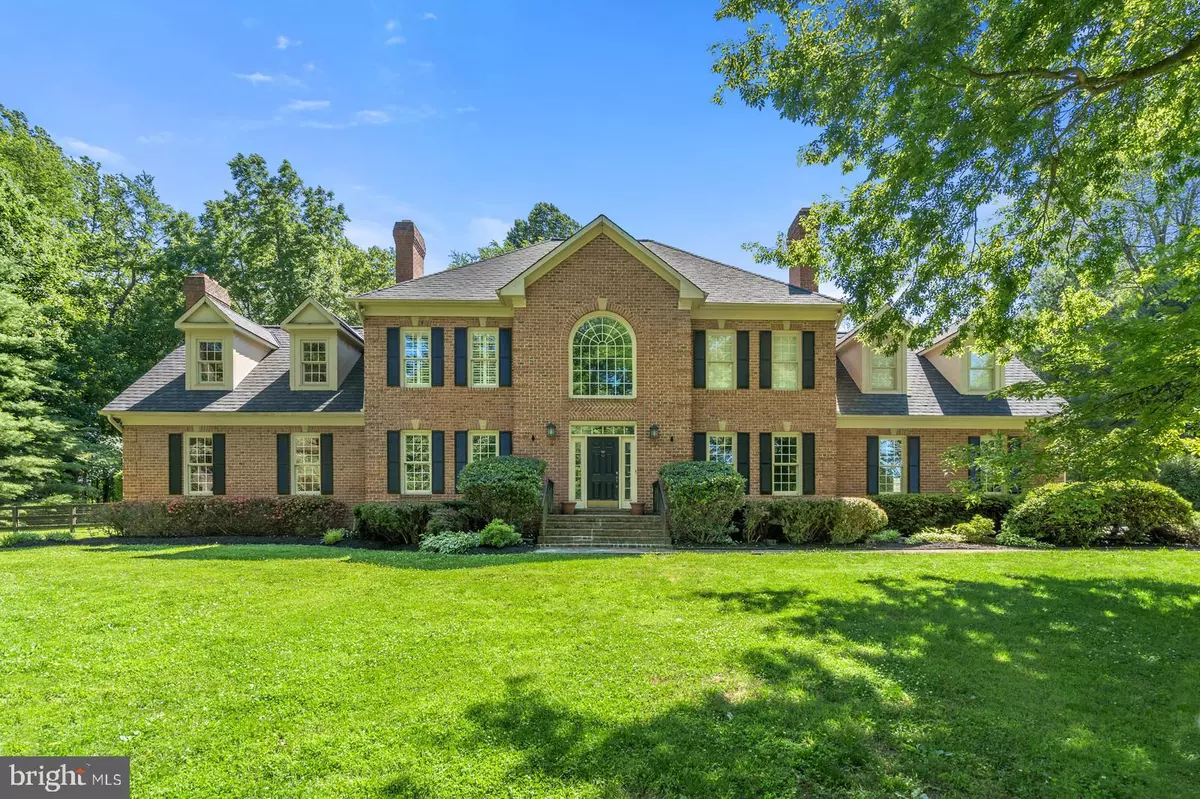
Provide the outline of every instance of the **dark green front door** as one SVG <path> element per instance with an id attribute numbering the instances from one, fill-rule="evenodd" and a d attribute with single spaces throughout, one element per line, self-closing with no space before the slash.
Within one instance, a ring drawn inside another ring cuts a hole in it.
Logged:
<path id="1" fill-rule="evenodd" d="M 587 498 L 589 506 L 617 505 L 618 499 L 618 463 L 619 439 L 615 437 L 589 437 L 587 441 L 588 457 L 588 493 Z"/>

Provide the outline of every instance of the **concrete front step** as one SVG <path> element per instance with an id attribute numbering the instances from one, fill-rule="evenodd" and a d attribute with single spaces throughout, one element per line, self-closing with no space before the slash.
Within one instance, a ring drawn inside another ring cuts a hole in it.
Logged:
<path id="1" fill-rule="evenodd" d="M 539 536 L 539 544 L 586 544 L 598 542 L 609 543 L 620 543 L 657 546 L 670 546 L 670 539 L 666 537 L 660 537 L 640 536 L 636 537 L 603 535 L 574 535 L 551 534 Z"/>

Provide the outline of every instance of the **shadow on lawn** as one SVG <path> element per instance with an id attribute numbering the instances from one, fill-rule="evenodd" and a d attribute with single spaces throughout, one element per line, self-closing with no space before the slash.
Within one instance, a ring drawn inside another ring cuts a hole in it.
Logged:
<path id="1" fill-rule="evenodd" d="M 1200 588 L 1189 584 L 1139 579 L 1000 578 L 1003 582 L 959 581 L 923 576 L 862 581 L 869 595 L 858 599 L 828 599 L 803 590 L 695 593 L 691 598 L 715 603 L 714 612 L 759 620 L 763 644 L 736 654 L 726 673 L 698 698 L 635 721 L 615 721 L 586 713 L 586 696 L 568 707 L 528 677 L 509 680 L 504 696 L 468 709 L 469 731 L 453 744 L 460 756 L 507 764 L 505 785 L 559 786 L 565 793 L 588 786 L 602 795 L 671 796 L 831 795 L 938 796 L 1164 796 L 1190 792 L 1200 751 Z M 406 773 L 383 788 L 384 795 L 427 795 L 444 789 Z"/>
<path id="2" fill-rule="evenodd" d="M 434 555 L 409 551 L 325 548 L 308 545 L 289 546 L 248 544 L 244 545 L 210 544 L 185 548 L 163 544 L 152 548 L 169 550 L 136 555 L 140 558 L 168 560 L 229 560 L 252 561 L 295 560 L 334 560 L 349 563 L 428 571 L 434 571 L 520 565 L 532 563 L 569 560 L 591 560 L 631 556 L 619 553 L 536 553 L 469 555 Z M 92 548 L 92 551 L 113 551 L 118 545 Z M 150 546 L 139 546 L 137 550 L 147 550 Z"/>

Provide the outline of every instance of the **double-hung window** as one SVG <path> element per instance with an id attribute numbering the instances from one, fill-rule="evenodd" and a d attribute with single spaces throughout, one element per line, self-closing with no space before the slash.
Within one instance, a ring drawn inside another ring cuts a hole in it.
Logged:
<path id="1" fill-rule="evenodd" d="M 800 479 L 799 434 L 774 434 L 772 438 L 772 490 L 774 494 L 786 495 L 799 493 Z"/>
<path id="2" fill-rule="evenodd" d="M 210 434 L 187 435 L 187 447 L 185 471 L 186 494 L 193 496 L 207 496 L 212 494 L 214 477 L 214 461 L 213 438 Z"/>
<path id="3" fill-rule="evenodd" d="M 292 456 L 293 482 L 293 494 L 319 494 L 321 490 L 320 457 L 320 434 L 292 434 L 293 451 Z"/>
<path id="4" fill-rule="evenodd" d="M 879 448 L 878 457 L 878 490 L 879 494 L 903 493 L 904 489 L 903 473 L 904 469 L 904 439 L 898 437 L 894 438 L 887 438 L 881 437 L 878 441 Z"/>
<path id="5" fill-rule="evenodd" d="M 736 466 L 736 439 L 733 433 L 708 433 L 707 438 L 707 460 Z"/>
<path id="6" fill-rule="evenodd" d="M 771 368 L 771 385 L 773 389 L 788 390 L 797 390 L 800 385 L 800 356 L 799 333 L 793 332 L 773 332 L 772 337 Z"/>
<path id="7" fill-rule="evenodd" d="M 224 383 L 225 379 L 224 370 L 224 363 L 223 342 L 219 340 L 211 341 L 202 340 L 197 342 L 198 369 L 197 373 L 200 384 L 218 385 Z"/>
<path id="8" fill-rule="evenodd" d="M 968 386 L 971 391 L 988 392 L 995 390 L 996 361 L 994 355 L 977 353 L 972 351 L 968 353 L 969 363 Z"/>
<path id="9" fill-rule="evenodd" d="M 735 373 L 735 332 L 718 332 L 708 331 L 706 338 L 706 384 L 709 389 L 734 389 L 736 384 Z"/>
<path id="10" fill-rule="evenodd" d="M 468 462 L 474 462 L 481 459 L 499 457 L 499 436 L 497 432 L 485 431 L 472 431 L 470 435 L 470 445 L 468 455 Z"/>
<path id="11" fill-rule="evenodd" d="M 301 347 L 302 384 L 307 385 L 325 385 L 328 381 L 328 346 L 326 341 L 303 341 Z"/>
<path id="12" fill-rule="evenodd" d="M 432 492 L 432 453 L 431 434 L 427 432 L 403 432 L 403 492 L 411 494 L 423 494 Z"/>
<path id="13" fill-rule="evenodd" d="M 471 329 L 470 334 L 469 370 L 470 378 L 470 386 L 478 388 L 491 388 L 499 386 L 499 338 L 497 330 L 479 329 Z"/>
<path id="14" fill-rule="evenodd" d="M 431 386 L 431 336 L 429 330 L 403 329 L 403 382 L 405 387 L 419 388 Z"/>
<path id="15" fill-rule="evenodd" d="M 898 361 L 899 351 L 889 353 L 872 350 L 870 354 L 870 388 L 875 391 L 896 391 L 898 383 Z"/>

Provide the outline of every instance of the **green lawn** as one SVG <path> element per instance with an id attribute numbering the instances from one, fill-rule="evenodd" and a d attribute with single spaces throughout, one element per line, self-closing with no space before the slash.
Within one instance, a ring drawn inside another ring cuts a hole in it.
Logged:
<path id="1" fill-rule="evenodd" d="M 55 547 L 0 550 L 0 755 L 129 754 L 136 796 L 275 797 L 376 796 L 913 796 L 1196 796 L 1200 762 L 1200 552 L 1156 552 L 680 554 L 636 557 L 499 556 L 460 558 L 302 547 Z"/>

